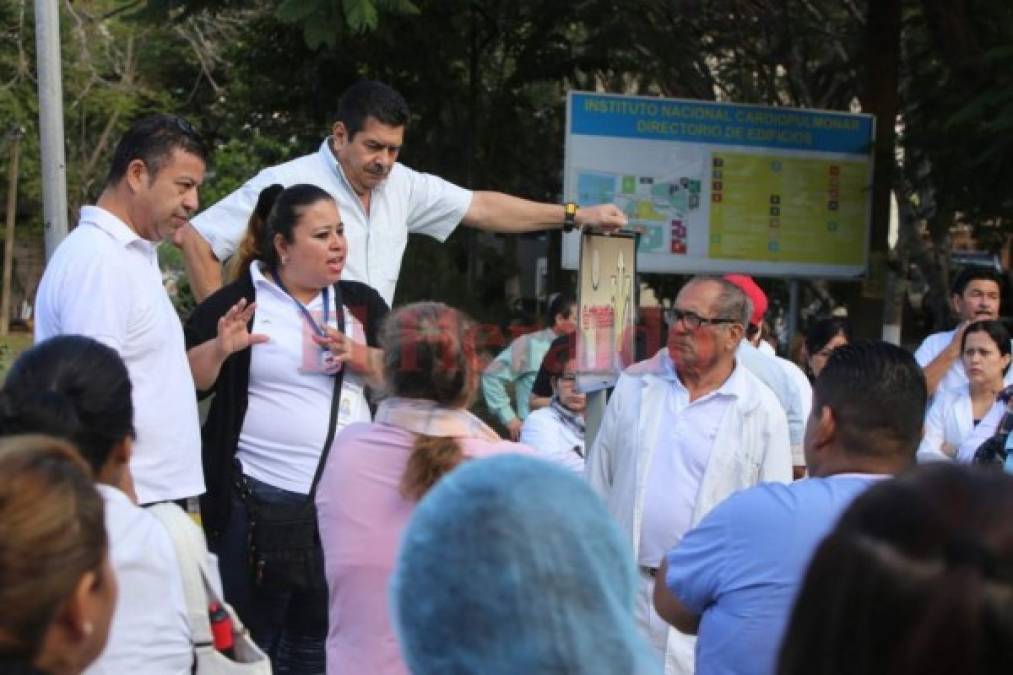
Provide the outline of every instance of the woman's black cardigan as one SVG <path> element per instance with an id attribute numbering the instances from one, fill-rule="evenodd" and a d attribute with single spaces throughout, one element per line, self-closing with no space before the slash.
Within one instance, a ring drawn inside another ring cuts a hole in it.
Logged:
<path id="1" fill-rule="evenodd" d="M 202 520 L 208 539 L 213 542 L 220 537 L 229 517 L 231 488 L 233 481 L 233 460 L 247 409 L 251 350 L 247 348 L 229 356 L 225 361 L 211 391 L 197 391 L 199 399 L 214 394 L 207 418 L 202 428 L 202 459 L 206 492 L 200 499 Z M 190 349 L 216 336 L 218 319 L 241 299 L 255 302 L 255 289 L 248 273 L 218 290 L 196 308 L 184 326 L 186 348 Z M 341 302 L 363 324 L 368 346 L 377 347 L 380 327 L 390 308 L 375 290 L 360 282 L 340 281 Z M 285 420 L 278 420 L 278 424 L 285 424 Z M 252 331 L 252 318 L 249 326 Z"/>

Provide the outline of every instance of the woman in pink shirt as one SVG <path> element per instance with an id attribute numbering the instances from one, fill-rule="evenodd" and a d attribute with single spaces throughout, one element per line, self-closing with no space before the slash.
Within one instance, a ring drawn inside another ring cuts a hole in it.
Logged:
<path id="1" fill-rule="evenodd" d="M 474 325 L 461 313 L 441 303 L 425 302 L 406 306 L 389 316 L 380 335 L 385 356 L 384 377 L 389 396 L 380 405 L 373 423 L 352 423 L 338 434 L 320 482 L 316 500 L 329 594 L 329 626 L 326 647 L 327 675 L 369 673 L 379 675 L 406 673 L 388 613 L 388 587 L 401 535 L 419 499 L 436 481 L 462 461 L 502 453 L 531 451 L 525 446 L 505 441 L 467 410 L 476 393 L 481 369 L 476 350 Z"/>

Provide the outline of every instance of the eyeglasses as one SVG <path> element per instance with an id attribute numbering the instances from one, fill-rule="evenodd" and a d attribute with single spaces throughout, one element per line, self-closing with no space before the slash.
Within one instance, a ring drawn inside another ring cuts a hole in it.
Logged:
<path id="1" fill-rule="evenodd" d="M 559 376 L 558 380 L 565 382 L 575 382 L 578 376 L 574 373 L 570 373 L 568 374 L 564 374 Z"/>
<path id="2" fill-rule="evenodd" d="M 677 322 L 681 320 L 686 328 L 690 330 L 695 330 L 705 325 L 726 324 L 742 323 L 738 320 L 733 318 L 722 317 L 708 318 L 702 317 L 694 312 L 675 308 L 671 308 L 665 312 L 665 318 L 669 325 L 673 325 Z"/>

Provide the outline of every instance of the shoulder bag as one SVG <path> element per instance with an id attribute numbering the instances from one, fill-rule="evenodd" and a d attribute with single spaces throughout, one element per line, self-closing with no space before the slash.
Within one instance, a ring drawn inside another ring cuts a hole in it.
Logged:
<path id="1" fill-rule="evenodd" d="M 259 502 L 248 488 L 241 474 L 237 477 L 242 499 L 248 510 L 250 522 L 251 559 L 253 580 L 258 587 L 286 591 L 326 591 L 323 555 L 319 534 L 314 498 L 335 434 L 341 392 L 345 370 L 343 366 L 335 375 L 332 394 L 327 434 L 309 492 L 303 503 L 290 505 Z M 334 285 L 336 320 L 340 331 L 344 332 L 344 310 L 339 283 Z"/>
<path id="2" fill-rule="evenodd" d="M 212 578 L 208 560 L 209 556 L 202 532 L 184 511 L 173 503 L 159 503 L 148 508 L 149 512 L 159 520 L 172 539 L 180 568 L 194 653 L 194 674 L 199 675 L 270 675 L 272 671 L 269 659 L 254 642 L 233 609 L 220 597 Z M 227 615 L 231 623 L 232 640 L 231 657 L 220 651 L 215 647 L 208 608 L 218 605 Z"/>

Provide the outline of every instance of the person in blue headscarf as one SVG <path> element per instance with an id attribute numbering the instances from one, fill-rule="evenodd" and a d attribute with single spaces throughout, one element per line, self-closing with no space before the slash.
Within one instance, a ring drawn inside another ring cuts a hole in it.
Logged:
<path id="1" fill-rule="evenodd" d="M 632 611 L 636 584 L 632 553 L 597 495 L 574 473 L 542 460 L 511 454 L 467 462 L 445 477 L 420 502 L 404 534 L 391 587 L 394 620 L 404 660 L 414 675 L 473 673 L 503 675 L 574 672 L 603 675 L 656 673 L 648 648 L 636 629 Z"/>

